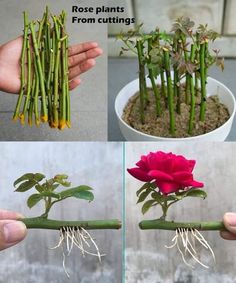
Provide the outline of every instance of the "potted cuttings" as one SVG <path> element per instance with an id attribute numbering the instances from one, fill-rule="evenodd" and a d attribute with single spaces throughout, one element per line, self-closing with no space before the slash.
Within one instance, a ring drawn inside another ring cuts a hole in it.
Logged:
<path id="1" fill-rule="evenodd" d="M 142 213 L 145 214 L 151 209 L 161 205 L 162 211 L 162 216 L 157 219 L 149 220 L 144 220 L 139 223 L 140 229 L 145 230 L 152 229 L 171 230 L 175 232 L 171 245 L 164 247 L 169 248 L 177 248 L 185 264 L 192 268 L 195 266 L 189 259 L 193 259 L 197 263 L 206 268 L 210 267 L 200 259 L 199 243 L 209 254 L 210 252 L 215 262 L 215 256 L 213 250 L 200 231 L 209 231 L 226 230 L 222 221 L 200 222 L 183 222 L 167 221 L 168 211 L 171 206 L 187 197 L 206 199 L 207 193 L 203 190 L 204 184 L 194 179 L 193 170 L 197 161 L 193 160 L 187 160 L 184 156 L 171 153 L 167 153 L 160 151 L 152 152 L 146 155 L 142 155 L 140 160 L 136 163 L 136 167 L 127 169 L 129 173 L 135 178 L 145 183 L 137 190 L 136 194 L 138 198 L 137 204 L 142 203 Z"/>
<path id="2" fill-rule="evenodd" d="M 118 219 L 96 220 L 62 220 L 48 219 L 48 216 L 51 209 L 55 204 L 69 198 L 74 198 L 91 202 L 94 198 L 91 187 L 86 185 L 80 185 L 75 187 L 71 187 L 71 182 L 68 181 L 68 176 L 64 174 L 59 174 L 47 180 L 44 174 L 38 173 L 26 173 L 13 182 L 17 192 L 25 192 L 34 189 L 36 192 L 29 196 L 27 201 L 27 205 L 30 209 L 40 202 L 44 202 L 45 209 L 43 214 L 39 216 L 31 218 L 22 218 L 18 220 L 23 222 L 28 229 L 49 229 L 57 231 L 59 234 L 59 240 L 58 245 L 49 249 L 54 249 L 61 248 L 63 256 L 63 268 L 68 278 L 69 276 L 65 266 L 65 261 L 72 251 L 73 247 L 78 248 L 81 252 L 83 256 L 90 255 L 98 257 L 98 258 L 101 263 L 101 258 L 106 255 L 101 254 L 95 239 L 91 235 L 87 230 L 108 229 L 121 229 L 121 223 Z M 60 187 L 64 187 L 64 189 L 60 189 Z"/>
<path id="3" fill-rule="evenodd" d="M 170 34 L 163 32 L 158 29 L 148 34 L 142 33 L 140 24 L 135 30 L 131 30 L 126 34 L 120 33 L 117 38 L 122 40 L 125 46 L 121 49 L 121 54 L 126 51 L 131 51 L 136 54 L 138 58 L 139 78 L 126 85 L 119 93 L 116 99 L 115 108 L 122 133 L 127 140 L 135 140 L 139 141 L 150 140 L 182 140 L 197 139 L 219 141 L 225 140 L 230 131 L 235 113 L 235 99 L 231 91 L 224 85 L 218 81 L 208 76 L 209 68 L 214 64 L 224 69 L 224 60 L 218 56 L 220 50 L 211 49 L 210 45 L 219 35 L 212 30 L 208 29 L 207 25 L 200 25 L 194 29 L 194 22 L 187 18 L 181 17 L 175 21 Z"/>

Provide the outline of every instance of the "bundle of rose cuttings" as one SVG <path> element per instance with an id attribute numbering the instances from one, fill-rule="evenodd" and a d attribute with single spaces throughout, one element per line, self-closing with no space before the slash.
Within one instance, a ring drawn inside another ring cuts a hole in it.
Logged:
<path id="1" fill-rule="evenodd" d="M 20 90 L 13 117 L 14 122 L 19 119 L 24 126 L 26 118 L 30 127 L 35 123 L 38 127 L 41 122 L 47 122 L 51 128 L 57 128 L 62 130 L 66 127 L 71 127 L 70 108 L 70 100 L 68 70 L 68 35 L 66 31 L 66 14 L 63 10 L 59 16 L 52 15 L 47 6 L 41 20 L 29 21 L 28 14 L 25 10 L 24 15 L 24 27 L 23 42 L 20 62 L 21 74 L 20 78 L 21 82 Z"/>
<path id="2" fill-rule="evenodd" d="M 193 172 L 196 162 L 195 160 L 187 160 L 184 156 L 171 153 L 167 153 L 160 151 L 152 152 L 146 155 L 142 155 L 140 160 L 136 164 L 137 167 L 127 169 L 130 174 L 137 179 L 145 183 L 137 192 L 138 203 L 143 203 L 142 212 L 144 215 L 151 207 L 160 206 L 163 214 L 159 219 L 149 220 L 144 220 L 139 223 L 140 229 L 154 229 L 173 230 L 175 233 L 170 246 L 164 246 L 167 248 L 172 248 L 176 247 L 180 253 L 185 264 L 193 268 L 194 266 L 187 261 L 187 257 L 191 257 L 198 263 L 207 269 L 209 267 L 200 260 L 200 255 L 196 247 L 197 243 L 203 246 L 206 250 L 210 252 L 215 262 L 215 256 L 213 251 L 209 244 L 200 232 L 201 231 L 214 230 L 225 230 L 224 223 L 219 221 L 215 222 L 182 222 L 166 221 L 167 213 L 170 207 L 171 206 L 187 197 L 195 197 L 204 199 L 207 197 L 207 193 L 203 190 L 204 184 L 194 179 Z"/>
<path id="3" fill-rule="evenodd" d="M 59 174 L 47 180 L 44 174 L 38 173 L 27 173 L 18 178 L 14 183 L 14 187 L 16 187 L 16 192 L 25 192 L 34 188 L 37 192 L 28 197 L 27 206 L 31 208 L 41 201 L 44 201 L 45 211 L 41 216 L 30 218 L 23 218 L 18 220 L 21 221 L 25 224 L 28 229 L 34 228 L 35 229 L 50 229 L 59 231 L 59 241 L 57 245 L 51 249 L 61 248 L 63 257 L 63 267 L 66 274 L 69 278 L 69 275 L 65 266 L 65 262 L 66 256 L 69 256 L 73 248 L 74 247 L 78 248 L 84 257 L 86 254 L 98 257 L 100 262 L 104 254 L 101 254 L 95 240 L 87 230 L 104 229 L 121 229 L 121 222 L 115 219 L 109 220 L 79 220 L 73 221 L 69 220 L 58 220 L 48 219 L 48 214 L 52 207 L 56 203 L 72 197 L 77 199 L 86 200 L 90 202 L 94 200 L 94 196 L 92 192 L 92 188 L 86 185 L 80 185 L 75 187 L 71 187 L 71 182 L 68 181 L 68 176 L 64 174 Z M 68 188 L 58 191 L 58 187 Z"/>

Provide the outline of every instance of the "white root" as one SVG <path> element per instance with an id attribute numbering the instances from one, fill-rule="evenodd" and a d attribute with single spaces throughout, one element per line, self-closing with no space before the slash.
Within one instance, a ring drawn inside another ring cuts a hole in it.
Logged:
<path id="1" fill-rule="evenodd" d="M 56 249 L 61 247 L 62 249 L 63 261 L 62 265 L 65 272 L 68 278 L 69 278 L 69 274 L 67 270 L 66 269 L 65 260 L 66 262 L 66 256 L 69 256 L 73 248 L 73 247 L 77 247 L 81 252 L 84 258 L 86 254 L 98 257 L 100 263 L 101 261 L 101 257 L 105 256 L 105 254 L 101 254 L 97 245 L 95 241 L 87 230 L 81 227 L 61 227 L 60 229 L 60 233 L 59 240 L 58 244 L 50 249 Z M 95 249 L 95 252 L 89 251 L 92 247 Z"/>
<path id="2" fill-rule="evenodd" d="M 175 232 L 176 232 L 175 235 L 172 240 L 173 244 L 169 246 L 164 246 L 169 249 L 176 247 L 174 246 L 176 246 L 181 255 L 183 262 L 188 266 L 192 268 L 194 268 L 194 266 L 187 262 L 186 257 L 187 256 L 189 256 L 202 266 L 206 268 L 210 268 L 208 266 L 201 261 L 200 262 L 199 256 L 201 256 L 197 253 L 196 248 L 196 241 L 202 245 L 205 249 L 209 250 L 215 262 L 215 256 L 213 251 L 209 244 L 203 236 L 197 229 L 177 228 Z M 190 232 L 190 236 L 189 238 L 189 234 Z"/>

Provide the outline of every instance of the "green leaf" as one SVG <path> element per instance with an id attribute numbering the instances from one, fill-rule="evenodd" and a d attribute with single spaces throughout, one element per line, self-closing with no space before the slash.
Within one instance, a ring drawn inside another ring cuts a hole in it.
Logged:
<path id="1" fill-rule="evenodd" d="M 159 203 L 163 202 L 165 197 L 163 195 L 162 196 L 160 192 L 154 191 L 153 190 L 151 197 L 157 201 Z"/>
<path id="2" fill-rule="evenodd" d="M 92 189 L 92 188 L 88 186 L 83 185 L 73 188 L 64 191 L 59 194 L 62 199 L 64 198 L 73 197 L 79 198 L 86 199 L 90 201 L 92 201 L 94 197 L 91 197 L 94 195 L 90 192 Z M 84 195 L 85 197 L 85 198 L 83 197 Z M 87 197 L 89 198 L 86 198 Z"/>
<path id="3" fill-rule="evenodd" d="M 149 188 L 150 189 L 155 189 L 156 187 L 155 183 L 150 183 L 148 182 L 144 184 L 136 193 L 137 197 L 138 197 L 140 193 L 144 190 Z"/>
<path id="4" fill-rule="evenodd" d="M 37 185 L 36 183 L 35 188 L 39 193 L 43 192 L 44 189 L 43 186 L 42 186 L 38 184 Z"/>
<path id="5" fill-rule="evenodd" d="M 39 173 L 28 173 L 23 175 L 15 181 L 13 185 L 14 185 L 15 188 L 15 186 L 23 181 L 27 180 L 29 181 L 33 180 L 39 182 L 44 178 L 46 177 L 43 174 Z"/>
<path id="6" fill-rule="evenodd" d="M 29 180 L 33 178 L 34 174 L 32 173 L 28 173 L 21 176 L 21 177 L 16 180 L 15 181 L 13 185 L 14 185 L 14 187 L 19 183 L 25 180 Z"/>
<path id="7" fill-rule="evenodd" d="M 199 189 L 195 189 L 193 190 L 187 191 L 186 197 L 199 197 L 205 199 L 207 197 L 207 193 L 204 191 Z"/>
<path id="8" fill-rule="evenodd" d="M 74 197 L 81 199 L 88 200 L 90 202 L 94 200 L 94 196 L 92 192 L 88 191 L 79 191 L 81 192 L 77 192 L 73 194 L 73 198 Z"/>
<path id="9" fill-rule="evenodd" d="M 142 209 L 142 213 L 144 214 L 152 207 L 155 202 L 156 204 L 156 200 L 149 200 L 143 204 Z"/>
<path id="10" fill-rule="evenodd" d="M 71 186 L 71 182 L 66 181 L 59 179 L 55 179 L 55 183 L 56 182 L 65 187 L 70 187 Z"/>
<path id="11" fill-rule="evenodd" d="M 58 184 L 53 184 L 51 187 L 53 191 L 57 189 L 56 188 L 60 185 Z"/>
<path id="12" fill-rule="evenodd" d="M 31 208 L 36 205 L 39 201 L 43 199 L 43 196 L 39 194 L 34 194 L 32 195 L 28 198 L 27 203 L 28 207 Z"/>
<path id="13" fill-rule="evenodd" d="M 61 180 L 68 179 L 68 175 L 62 174 L 56 174 L 58 175 L 54 176 L 54 179 Z"/>
<path id="14" fill-rule="evenodd" d="M 24 192 L 30 189 L 36 185 L 36 181 L 32 180 L 30 180 L 25 182 L 24 182 L 20 184 L 20 186 L 14 191 L 20 192 Z"/>
<path id="15" fill-rule="evenodd" d="M 39 194 L 42 195 L 44 197 L 50 197 L 58 199 L 60 199 L 60 194 L 58 194 L 51 192 L 43 192 Z"/>
<path id="16" fill-rule="evenodd" d="M 40 173 L 35 173 L 33 177 L 33 179 L 34 179 L 38 182 L 39 182 L 45 178 L 45 175 L 44 175 Z"/>
<path id="17" fill-rule="evenodd" d="M 141 193 L 138 199 L 137 203 L 143 202 L 152 191 L 151 189 L 147 188 L 146 190 Z"/>

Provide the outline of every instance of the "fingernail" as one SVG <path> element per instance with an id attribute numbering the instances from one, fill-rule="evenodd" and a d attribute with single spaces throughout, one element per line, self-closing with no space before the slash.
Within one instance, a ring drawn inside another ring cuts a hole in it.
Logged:
<path id="1" fill-rule="evenodd" d="M 230 226 L 235 227 L 236 227 L 236 213 L 226 213 L 225 215 L 225 219 Z"/>
<path id="2" fill-rule="evenodd" d="M 9 244 L 17 242 L 21 240 L 25 237 L 26 233 L 26 228 L 25 224 L 20 221 L 12 221 L 14 222 L 5 223 L 3 228 L 4 236 L 6 243 L 10 243 Z"/>

